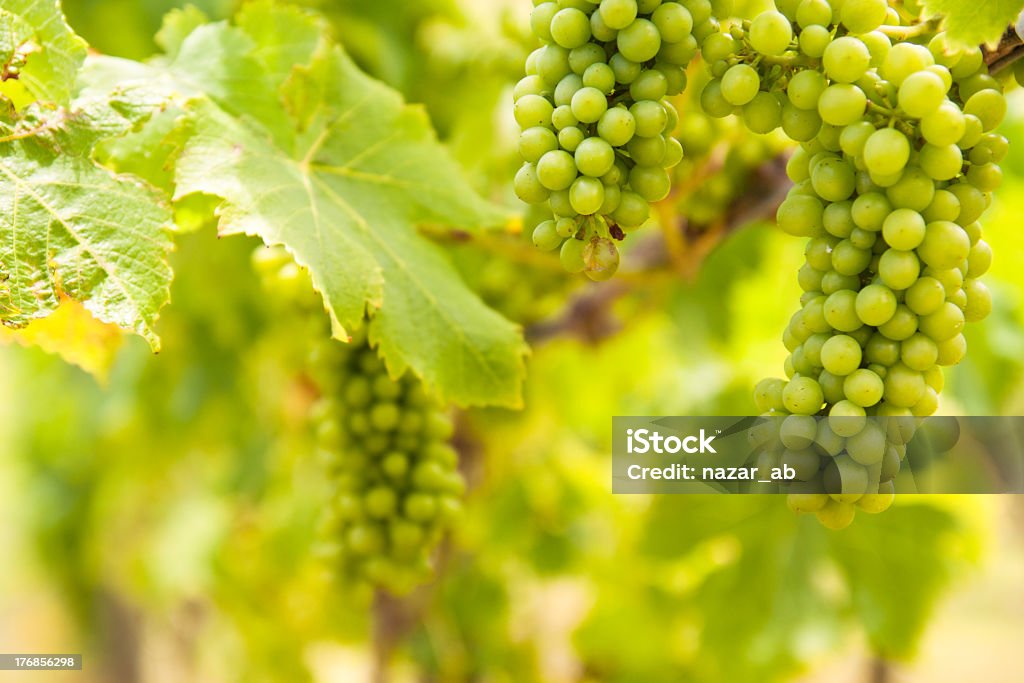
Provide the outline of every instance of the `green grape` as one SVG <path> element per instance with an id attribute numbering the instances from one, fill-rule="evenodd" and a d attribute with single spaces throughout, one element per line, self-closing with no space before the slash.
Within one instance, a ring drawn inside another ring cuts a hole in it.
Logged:
<path id="1" fill-rule="evenodd" d="M 867 105 L 867 99 L 863 91 L 855 85 L 839 83 L 831 85 L 823 92 L 818 104 L 818 112 L 824 122 L 837 126 L 845 126 L 856 122 L 862 117 Z"/>
<path id="2" fill-rule="evenodd" d="M 903 290 L 908 288 L 917 281 L 920 273 L 920 261 L 913 251 L 902 251 L 895 249 L 889 249 L 882 254 L 879 261 L 878 270 L 880 278 L 885 285 L 894 290 Z"/>
<path id="3" fill-rule="evenodd" d="M 545 153 L 558 149 L 558 140 L 554 133 L 546 127 L 533 127 L 527 129 L 520 135 L 518 148 L 521 156 L 527 162 L 536 163 Z"/>
<path id="4" fill-rule="evenodd" d="M 547 220 L 537 225 L 532 234 L 532 240 L 535 246 L 544 251 L 551 251 L 561 246 L 562 238 L 555 230 L 555 222 L 552 220 Z"/>
<path id="5" fill-rule="evenodd" d="M 651 15 L 651 20 L 657 28 L 663 41 L 670 43 L 678 43 L 691 34 L 693 27 L 693 18 L 689 11 L 680 4 L 670 2 L 660 4 Z"/>
<path id="6" fill-rule="evenodd" d="M 570 49 L 580 47 L 587 43 L 591 36 L 591 27 L 589 17 L 578 9 L 567 8 L 561 10 L 555 14 L 550 23 L 550 32 L 552 40 L 560 46 Z"/>
<path id="7" fill-rule="evenodd" d="M 898 95 L 898 102 L 901 109 L 909 115 L 915 118 L 923 118 L 936 111 L 945 100 L 947 86 L 939 76 L 929 71 L 921 71 L 908 75 L 899 86 Z"/>
<path id="8" fill-rule="evenodd" d="M 599 178 L 609 172 L 614 165 L 615 155 L 612 145 L 604 139 L 596 136 L 584 139 L 575 150 L 574 160 L 577 168 L 582 175 Z"/>
<path id="9" fill-rule="evenodd" d="M 920 150 L 918 162 L 922 170 L 935 180 L 951 180 L 960 173 L 963 165 L 963 156 L 960 148 L 954 144 L 946 145 L 941 147 L 929 144 L 925 144 Z"/>
<path id="10" fill-rule="evenodd" d="M 557 137 L 560 147 L 568 152 L 574 153 L 586 138 L 586 133 L 580 128 L 573 126 L 561 130 Z"/>
<path id="11" fill-rule="evenodd" d="M 604 202 L 604 186 L 599 179 L 585 176 L 576 179 L 570 189 L 570 202 L 574 210 L 581 215 L 592 215 L 600 209 Z"/>
<path id="12" fill-rule="evenodd" d="M 666 96 L 668 88 L 668 83 L 666 78 L 662 72 L 655 69 L 647 69 L 640 72 L 630 85 L 629 91 L 632 98 L 637 101 L 646 100 L 652 100 L 656 104 Z"/>
<path id="13" fill-rule="evenodd" d="M 789 46 L 793 37 L 792 28 L 789 20 L 782 13 L 775 11 L 766 11 L 758 14 L 751 23 L 749 35 L 749 39 L 752 47 L 762 54 L 771 56 L 782 55 Z"/>
<path id="14" fill-rule="evenodd" d="M 956 267 L 969 256 L 971 246 L 967 233 L 958 224 L 948 221 L 937 221 L 927 225 L 923 239 L 917 248 L 917 252 L 923 262 L 933 269 L 950 269 Z"/>
<path id="15" fill-rule="evenodd" d="M 646 19 L 638 18 L 618 32 L 616 43 L 619 51 L 625 58 L 638 63 L 643 63 L 655 57 L 661 47 L 661 36 L 655 24 Z"/>
<path id="16" fill-rule="evenodd" d="M 862 355 L 861 347 L 856 340 L 847 335 L 836 335 L 827 340 L 821 350 L 821 359 L 824 369 L 835 376 L 847 376 L 860 366 Z"/>
<path id="17" fill-rule="evenodd" d="M 821 58 L 831 41 L 831 34 L 827 27 L 817 25 L 812 25 L 805 28 L 799 35 L 798 41 L 801 52 L 812 58 Z"/>
<path id="18" fill-rule="evenodd" d="M 668 120 L 668 115 L 665 109 L 657 101 L 643 100 L 633 104 L 629 111 L 634 121 L 636 135 L 649 138 L 659 135 L 665 130 Z"/>
<path id="19" fill-rule="evenodd" d="M 750 66 L 743 64 L 737 64 L 728 69 L 722 79 L 721 88 L 722 95 L 731 105 L 741 106 L 751 101 L 758 92 L 760 85 L 760 80 L 756 71 Z"/>
<path id="20" fill-rule="evenodd" d="M 832 81 L 840 83 L 852 83 L 860 79 L 870 66 L 871 55 L 864 43 L 859 39 L 849 36 L 843 36 L 832 41 L 824 51 L 822 62 L 825 72 Z"/>
<path id="21" fill-rule="evenodd" d="M 921 214 L 910 209 L 901 208 L 893 211 L 885 218 L 882 228 L 882 234 L 887 243 L 894 249 L 907 251 L 917 248 L 923 240 L 926 232 L 926 223 Z"/>
<path id="22" fill-rule="evenodd" d="M 811 70 L 805 70 L 794 74 L 787 87 L 787 95 L 790 102 L 800 110 L 816 110 L 818 101 L 827 86 L 827 82 L 821 73 Z"/>
<path id="23" fill-rule="evenodd" d="M 605 95 L 598 89 L 591 87 L 584 87 L 575 92 L 571 100 L 571 107 L 573 115 L 580 121 L 586 123 L 596 123 L 607 109 L 607 100 Z"/>
<path id="24" fill-rule="evenodd" d="M 649 202 L 659 201 L 667 197 L 671 189 L 671 181 L 667 172 L 662 167 L 642 166 L 637 165 L 630 171 L 629 183 L 634 192 Z"/>
<path id="25" fill-rule="evenodd" d="M 823 207 L 821 202 L 814 197 L 803 195 L 791 195 L 779 207 L 776 218 L 778 224 L 781 229 L 789 234 L 796 236 L 813 237 L 819 235 L 823 228 Z"/>
<path id="26" fill-rule="evenodd" d="M 852 33 L 861 34 L 873 31 L 883 24 L 886 18 L 888 6 L 885 0 L 843 0 L 840 13 L 841 21 Z"/>
<path id="27" fill-rule="evenodd" d="M 828 26 L 831 23 L 833 15 L 832 7 L 827 0 L 801 0 L 797 7 L 795 15 L 796 21 L 802 29 L 812 25 Z"/>
<path id="28" fill-rule="evenodd" d="M 543 96 L 534 94 L 528 94 L 519 98 L 514 105 L 514 115 L 517 122 L 523 129 L 538 126 L 547 127 L 551 125 L 551 116 L 555 107 Z"/>
<path id="29" fill-rule="evenodd" d="M 590 42 L 570 51 L 568 59 L 571 70 L 578 75 L 582 76 L 590 65 L 600 63 L 605 63 L 607 58 L 605 52 L 597 43 Z"/>
<path id="30" fill-rule="evenodd" d="M 600 16 L 606 26 L 615 30 L 621 30 L 631 25 L 637 17 L 638 9 L 636 0 L 601 0 L 599 10 Z"/>
<path id="31" fill-rule="evenodd" d="M 846 399 L 859 406 L 866 408 L 877 404 L 882 398 L 884 390 L 884 384 L 882 378 L 874 372 L 868 369 L 860 368 L 847 375 L 843 384 L 843 392 Z"/>
<path id="32" fill-rule="evenodd" d="M 791 380 L 783 390 L 783 403 L 786 410 L 797 415 L 812 415 L 818 412 L 824 402 L 821 386 L 813 379 L 806 377 L 800 377 Z"/>
<path id="33" fill-rule="evenodd" d="M 815 166 L 811 174 L 812 183 L 815 191 L 821 198 L 831 202 L 843 201 L 851 196 L 854 190 L 855 183 L 854 170 L 848 163 L 837 157 L 831 157 L 823 160 Z"/>
<path id="34" fill-rule="evenodd" d="M 565 270 L 570 273 L 578 273 L 583 272 L 585 265 L 583 259 L 583 252 L 584 244 L 582 240 L 578 239 L 567 239 L 563 244 L 560 253 L 560 263 Z"/>
<path id="35" fill-rule="evenodd" d="M 517 173 L 514 180 L 514 189 L 516 194 L 522 201 L 532 204 L 537 204 L 542 203 L 548 199 L 550 195 L 549 191 L 540 181 L 537 174 L 537 167 L 533 164 L 527 163 L 522 166 Z"/>
<path id="36" fill-rule="evenodd" d="M 621 199 L 618 208 L 614 210 L 612 217 L 617 224 L 625 228 L 632 228 L 640 226 L 648 219 L 650 210 L 647 201 L 642 197 L 634 192 L 623 191 L 621 195 Z"/>
<path id="37" fill-rule="evenodd" d="M 589 66 L 582 76 L 582 82 L 583 86 L 596 88 L 604 94 L 611 94 L 615 86 L 615 75 L 611 67 L 604 63 L 596 63 Z"/>
<path id="38" fill-rule="evenodd" d="M 903 42 L 895 45 L 889 50 L 880 69 L 881 75 L 898 88 L 908 76 L 921 72 L 934 63 L 934 59 L 925 47 L 911 43 Z"/>
<path id="39" fill-rule="evenodd" d="M 536 175 L 541 184 L 546 188 L 553 191 L 567 189 L 576 178 L 577 170 L 573 156 L 562 149 L 548 152 L 542 156 L 536 167 Z"/>
<path id="40" fill-rule="evenodd" d="M 863 153 L 866 166 L 874 174 L 890 175 L 901 172 L 908 162 L 910 154 L 910 145 L 907 137 L 900 132 L 890 128 L 883 128 L 873 133 L 866 141 Z"/>
<path id="41" fill-rule="evenodd" d="M 882 325 L 892 318 L 896 311 L 897 303 L 896 297 L 892 290 L 882 284 L 872 284 L 862 289 L 856 296 L 856 301 L 855 305 L 857 317 L 866 325 L 877 326 Z"/>

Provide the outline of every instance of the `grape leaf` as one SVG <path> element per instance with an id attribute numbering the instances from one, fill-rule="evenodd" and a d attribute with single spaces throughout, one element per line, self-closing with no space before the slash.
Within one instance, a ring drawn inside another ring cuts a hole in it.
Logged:
<path id="1" fill-rule="evenodd" d="M 79 303 L 70 299 L 64 299 L 52 315 L 36 321 L 21 329 L 0 326 L 0 344 L 15 343 L 24 346 L 34 346 L 48 352 L 58 354 L 67 362 L 79 366 L 102 382 L 106 381 L 116 356 L 124 341 L 124 336 L 118 328 L 97 320 Z"/>
<path id="2" fill-rule="evenodd" d="M 0 13 L 0 17 L 6 15 L 12 18 L 0 19 L 0 57 L 4 66 L 11 55 L 4 55 L 10 48 L 11 54 L 18 50 L 25 56 L 26 62 L 16 80 L 35 100 L 64 104 L 69 99 L 77 73 L 86 54 L 86 43 L 70 29 L 63 17 L 58 0 L 4 0 L 4 5 Z M 7 92 L 16 81 L 10 80 L 0 92 Z M 26 26 L 32 31 L 32 36 L 25 35 Z M 9 47 L 4 43 L 18 41 Z"/>
<path id="3" fill-rule="evenodd" d="M 520 330 L 485 306 L 462 282 L 441 250 L 417 230 L 419 224 L 432 223 L 474 229 L 503 223 L 507 214 L 477 196 L 436 136 L 423 109 L 405 104 L 399 94 L 362 73 L 340 47 L 327 45 L 322 27 L 312 15 L 263 3 L 248 6 L 235 28 L 222 23 L 202 26 L 183 39 L 173 60 L 153 63 L 140 72 L 137 66 L 105 63 L 92 71 L 108 82 L 121 81 L 121 89 L 134 86 L 112 74 L 134 72 L 138 88 L 164 87 L 169 95 L 183 99 L 185 141 L 176 159 L 174 201 L 198 194 L 220 197 L 219 230 L 224 235 L 244 233 L 261 237 L 268 244 L 285 246 L 301 266 L 309 269 L 315 287 L 322 295 L 336 338 L 345 339 L 371 315 L 369 334 L 395 376 L 410 368 L 440 397 L 461 404 L 519 405 L 525 349 Z"/>
<path id="4" fill-rule="evenodd" d="M 977 45 L 997 42 L 1008 26 L 1012 25 L 1024 7 L 1022 0 L 926 0 L 925 5 L 929 13 L 943 15 L 945 19 L 944 26 L 951 38 L 966 45 Z"/>
<path id="5" fill-rule="evenodd" d="M 66 110 L 31 107 L 21 117 L 0 122 L 0 322 L 18 328 L 54 312 L 64 297 L 80 302 L 96 319 L 139 333 L 156 351 L 160 345 L 154 326 L 160 307 L 168 300 L 171 271 L 166 259 L 172 245 L 165 228 L 171 220 L 169 210 L 152 190 L 133 179 L 116 175 L 96 164 L 90 157 L 92 141 L 130 126 L 127 120 L 117 116 L 106 102 L 93 109 Z"/>

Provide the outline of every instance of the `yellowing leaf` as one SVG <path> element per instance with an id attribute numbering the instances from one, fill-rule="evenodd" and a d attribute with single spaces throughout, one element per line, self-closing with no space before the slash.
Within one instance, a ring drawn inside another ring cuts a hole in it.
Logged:
<path id="1" fill-rule="evenodd" d="M 63 300 L 51 316 L 36 321 L 21 329 L 14 329 L 0 326 L 0 343 L 16 343 L 23 346 L 36 346 L 48 352 L 60 355 L 65 361 L 79 366 L 101 381 L 105 381 L 123 341 L 123 334 L 117 327 L 103 323 L 95 318 L 80 304 L 72 300 Z"/>
<path id="2" fill-rule="evenodd" d="M 928 12 L 945 16 L 944 25 L 950 37 L 957 41 L 967 45 L 978 45 L 997 42 L 1007 28 L 1011 26 L 1024 8 L 1024 3 L 1019 0 L 926 0 L 925 4 Z"/>

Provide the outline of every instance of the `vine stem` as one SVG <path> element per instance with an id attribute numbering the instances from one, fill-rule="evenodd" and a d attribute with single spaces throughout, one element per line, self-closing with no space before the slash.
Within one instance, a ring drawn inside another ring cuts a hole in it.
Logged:
<path id="1" fill-rule="evenodd" d="M 934 20 L 930 20 L 925 22 L 909 26 L 898 26 L 882 25 L 877 30 L 887 36 L 892 38 L 905 39 L 919 36 L 934 32 L 939 24 Z"/>

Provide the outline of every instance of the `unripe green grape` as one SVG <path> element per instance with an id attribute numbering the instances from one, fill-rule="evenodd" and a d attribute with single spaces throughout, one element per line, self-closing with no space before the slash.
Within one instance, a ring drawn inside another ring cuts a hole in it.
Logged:
<path id="1" fill-rule="evenodd" d="M 968 255 L 967 261 L 968 265 L 967 276 L 971 278 L 977 278 L 987 272 L 991 265 L 992 261 L 992 256 L 991 247 L 983 240 L 979 240 L 971 249 Z"/>
<path id="2" fill-rule="evenodd" d="M 551 117 L 554 107 L 547 99 L 540 95 L 530 94 L 522 96 L 514 103 L 514 117 L 521 127 L 525 129 L 537 126 L 547 127 L 551 125 Z"/>
<path id="3" fill-rule="evenodd" d="M 920 263 L 913 251 L 902 251 L 895 249 L 890 249 L 882 253 L 879 264 L 879 275 L 883 283 L 891 289 L 896 290 L 904 290 L 913 285 L 918 279 L 920 272 Z"/>
<path id="4" fill-rule="evenodd" d="M 844 380 L 843 389 L 846 399 L 861 407 L 866 408 L 877 404 L 882 398 L 884 390 L 884 384 L 882 378 L 872 370 L 860 368 L 853 371 Z"/>
<path id="5" fill-rule="evenodd" d="M 554 150 L 543 155 L 536 166 L 536 176 L 542 185 L 549 190 L 555 191 L 567 189 L 576 178 L 577 170 L 574 158 L 568 152 L 561 150 Z"/>
<path id="6" fill-rule="evenodd" d="M 570 189 L 570 202 L 574 210 L 581 215 L 591 215 L 597 213 L 604 202 L 604 187 L 599 179 L 585 176 L 576 179 Z"/>
<path id="7" fill-rule="evenodd" d="M 887 321 L 878 327 L 879 331 L 888 338 L 897 341 L 902 341 L 909 338 L 917 331 L 919 319 L 905 304 L 898 304 L 894 313 Z"/>
<path id="8" fill-rule="evenodd" d="M 758 14 L 751 23 L 748 38 L 752 47 L 763 55 L 775 56 L 783 54 L 789 46 L 792 39 L 792 29 L 789 19 L 777 11 L 766 11 Z"/>
<path id="9" fill-rule="evenodd" d="M 838 83 L 831 85 L 823 92 L 818 104 L 818 112 L 824 122 L 837 126 L 844 126 L 849 125 L 861 119 L 867 106 L 867 99 L 864 93 L 855 85 Z"/>
<path id="10" fill-rule="evenodd" d="M 802 195 L 789 196 L 779 207 L 776 218 L 779 226 L 786 233 L 796 236 L 813 237 L 821 234 L 823 228 L 822 223 L 823 207 L 820 201 L 814 197 Z"/>
<path id="11" fill-rule="evenodd" d="M 888 6 L 885 0 L 844 0 L 841 4 L 840 17 L 842 23 L 852 33 L 860 34 L 873 31 L 884 23 Z"/>
<path id="12" fill-rule="evenodd" d="M 611 67 L 604 63 L 596 63 L 587 68 L 582 77 L 582 84 L 587 87 L 593 87 L 605 94 L 611 94 L 615 86 L 615 76 Z"/>
<path id="13" fill-rule="evenodd" d="M 660 135 L 665 129 L 668 119 L 668 115 L 664 108 L 656 101 L 642 100 L 633 104 L 629 111 L 635 123 L 635 132 L 637 136 L 649 138 Z"/>
<path id="14" fill-rule="evenodd" d="M 667 172 L 662 167 L 641 166 L 637 165 L 630 171 L 629 180 L 630 186 L 634 192 L 649 202 L 659 201 L 667 197 L 671 189 L 671 180 Z"/>
<path id="15" fill-rule="evenodd" d="M 574 159 L 579 172 L 583 175 L 598 178 L 605 175 L 613 166 L 615 162 L 615 153 L 611 145 L 605 140 L 599 137 L 591 137 L 582 141 L 576 149 Z"/>
<path id="16" fill-rule="evenodd" d="M 689 11 L 677 3 L 662 3 L 651 15 L 651 20 L 657 28 L 663 41 L 670 43 L 678 43 L 688 36 L 693 28 L 693 18 Z"/>
<path id="17" fill-rule="evenodd" d="M 877 426 L 875 422 L 868 421 L 858 433 L 848 438 L 846 442 L 847 453 L 851 459 L 861 465 L 868 467 L 880 464 L 884 457 L 886 446 L 886 433 Z"/>
<path id="18" fill-rule="evenodd" d="M 910 153 L 910 145 L 906 136 L 897 130 L 889 128 L 883 128 L 873 133 L 867 140 L 863 151 L 865 164 L 873 174 L 882 174 L 887 175 L 901 172 L 908 162 Z"/>
<path id="19" fill-rule="evenodd" d="M 638 9 L 636 0 L 601 0 L 598 11 L 605 25 L 614 30 L 620 30 L 625 28 L 632 24 L 637 16 Z"/>
<path id="20" fill-rule="evenodd" d="M 635 192 L 623 191 L 618 208 L 613 212 L 612 216 L 615 222 L 624 228 L 632 228 L 637 227 L 644 223 L 648 218 L 650 209 L 648 203 L 645 199 Z"/>
<path id="21" fill-rule="evenodd" d="M 906 208 L 921 212 L 930 205 L 935 195 L 935 183 L 924 171 L 915 167 L 909 167 L 904 171 L 899 180 L 886 188 L 885 193 L 895 208 Z"/>
<path id="22" fill-rule="evenodd" d="M 865 325 L 878 326 L 884 324 L 895 314 L 897 303 L 896 298 L 891 289 L 883 285 L 873 284 L 862 289 L 856 296 L 856 315 Z"/>
<path id="23" fill-rule="evenodd" d="M 860 156 L 863 152 L 867 141 L 875 131 L 875 127 L 869 122 L 865 121 L 861 121 L 843 128 L 840 137 L 840 146 L 843 152 L 853 158 Z"/>
<path id="24" fill-rule="evenodd" d="M 640 18 L 635 20 L 627 26 L 619 31 L 616 42 L 619 51 L 625 58 L 638 63 L 643 63 L 655 57 L 661 46 L 661 36 L 656 26 L 650 20 Z"/>
<path id="25" fill-rule="evenodd" d="M 721 118 L 727 116 L 733 112 L 733 105 L 722 96 L 721 84 L 721 80 L 713 79 L 707 83 L 701 93 L 700 100 L 701 108 L 709 115 L 717 118 Z"/>
<path id="26" fill-rule="evenodd" d="M 541 183 L 538 177 L 536 165 L 528 163 L 521 166 L 514 179 L 514 189 L 516 194 L 522 201 L 532 204 L 540 204 L 547 200 L 550 194 L 549 190 Z"/>
<path id="27" fill-rule="evenodd" d="M 922 398 L 926 386 L 922 374 L 909 368 L 902 363 L 897 363 L 889 371 L 884 381 L 885 387 L 884 400 L 895 407 L 910 408 Z"/>
<path id="28" fill-rule="evenodd" d="M 826 319 L 832 327 L 841 332 L 851 332 L 858 329 L 862 324 L 856 310 L 856 302 L 857 296 L 856 292 L 849 290 L 839 290 L 828 296 L 824 305 L 824 311 Z"/>
<path id="29" fill-rule="evenodd" d="M 786 90 L 789 101 L 796 107 L 802 110 L 816 110 L 818 101 L 827 84 L 823 75 L 817 71 L 808 69 L 798 72 L 791 78 Z"/>
<path id="30" fill-rule="evenodd" d="M 549 92 L 547 86 L 541 78 L 537 75 L 528 75 L 518 81 L 513 91 L 513 101 L 517 101 L 527 95 L 535 95 L 542 96 Z"/>
<path id="31" fill-rule="evenodd" d="M 520 136 L 518 146 L 520 155 L 525 161 L 535 163 L 547 152 L 558 148 L 558 140 L 554 133 L 548 128 L 539 126 L 526 129 Z"/>
<path id="32" fill-rule="evenodd" d="M 987 287 L 981 282 L 972 278 L 967 278 L 964 282 L 963 291 L 965 292 L 967 301 L 963 311 L 966 322 L 978 322 L 988 317 L 992 310 L 992 299 L 991 294 Z"/>
<path id="33" fill-rule="evenodd" d="M 628 59 L 620 53 L 616 53 L 609 59 L 609 64 L 612 68 L 618 83 L 626 84 L 630 84 L 639 76 L 643 69 L 639 63 L 632 61 Z"/>
<path id="34" fill-rule="evenodd" d="M 941 147 L 929 144 L 925 144 L 919 152 L 918 162 L 922 170 L 935 180 L 949 180 L 960 174 L 963 164 L 962 152 L 958 146 L 953 144 L 947 145 Z"/>
<path id="35" fill-rule="evenodd" d="M 782 392 L 786 382 L 777 378 L 769 378 L 760 381 L 755 387 L 754 396 L 755 403 L 758 409 L 762 413 L 773 411 L 783 410 Z"/>
<path id="36" fill-rule="evenodd" d="M 783 403 L 786 410 L 793 414 L 800 415 L 812 415 L 817 413 L 824 401 L 821 388 L 815 380 L 807 377 L 799 377 L 790 381 L 783 390 Z"/>
<path id="37" fill-rule="evenodd" d="M 651 100 L 657 103 L 666 96 L 668 87 L 667 80 L 662 72 L 655 69 L 644 69 L 630 85 L 630 94 L 636 101 L 647 100 Z"/>
<path id="38" fill-rule="evenodd" d="M 901 109 L 913 118 L 922 118 L 936 111 L 945 100 L 947 86 L 939 76 L 932 72 L 922 71 L 908 75 L 899 87 L 898 96 L 898 102 Z"/>
<path id="39" fill-rule="evenodd" d="M 933 340 L 921 333 L 917 333 L 901 342 L 901 361 L 909 368 L 920 372 L 924 372 L 934 365 L 938 358 L 938 346 Z"/>
<path id="40" fill-rule="evenodd" d="M 662 136 L 658 135 L 654 137 L 644 137 L 636 136 L 627 144 L 626 149 L 630 156 L 638 165 L 649 166 L 660 166 L 665 154 L 666 145 L 665 140 Z"/>
<path id="41" fill-rule="evenodd" d="M 832 254 L 833 269 L 841 275 L 852 276 L 858 275 L 869 266 L 872 256 L 871 252 L 867 249 L 856 247 L 850 238 L 839 242 L 834 248 Z M 854 234 L 851 230 L 851 239 Z"/>
<path id="42" fill-rule="evenodd" d="M 577 8 L 565 8 L 555 14 L 551 21 L 550 32 L 552 40 L 562 47 L 570 49 L 579 47 L 587 43 L 591 36 L 591 29 L 589 17 Z"/>
<path id="43" fill-rule="evenodd" d="M 721 81 L 721 94 L 731 104 L 737 106 L 745 105 L 755 97 L 760 87 L 760 79 L 756 71 L 751 67 L 745 64 L 738 64 L 733 66 L 726 72 Z"/>
<path id="44" fill-rule="evenodd" d="M 907 251 L 917 248 L 921 243 L 926 233 L 926 223 L 921 214 L 910 209 L 901 208 L 893 211 L 885 218 L 882 228 L 882 233 L 887 243 L 895 249 Z"/>
<path id="45" fill-rule="evenodd" d="M 788 103 L 783 105 L 782 118 L 782 127 L 787 136 L 797 141 L 806 142 L 815 138 L 822 126 L 822 120 L 817 111 L 813 110 L 802 110 Z"/>
<path id="46" fill-rule="evenodd" d="M 993 163 L 988 163 L 981 165 L 972 165 L 966 173 L 966 177 L 967 181 L 983 192 L 993 192 L 1001 185 L 1002 179 L 1002 172 L 999 166 Z"/>
<path id="47" fill-rule="evenodd" d="M 666 141 L 665 155 L 662 161 L 662 167 L 667 169 L 672 168 L 679 164 L 684 155 L 682 147 L 678 140 L 670 137 Z"/>
<path id="48" fill-rule="evenodd" d="M 585 267 L 583 259 L 583 254 L 584 242 L 579 239 L 567 239 L 563 244 L 560 253 L 560 261 L 563 268 L 570 273 L 579 273 L 583 271 Z"/>
<path id="49" fill-rule="evenodd" d="M 846 335 L 836 335 L 827 340 L 821 350 L 821 359 L 824 369 L 835 376 L 844 376 L 848 375 L 858 368 L 861 362 L 861 347 L 853 338 Z"/>
<path id="50" fill-rule="evenodd" d="M 927 67 L 933 64 L 934 60 L 926 48 L 912 43 L 904 42 L 895 45 L 890 49 L 880 69 L 881 75 L 898 88 L 906 78 L 913 74 L 924 71 Z"/>
<path id="51" fill-rule="evenodd" d="M 918 254 L 923 262 L 933 269 L 950 269 L 957 266 L 969 256 L 971 245 L 966 233 L 958 224 L 948 221 L 937 221 L 927 225 L 924 237 L 917 249 Z"/>
<path id="52" fill-rule="evenodd" d="M 569 190 L 567 188 L 563 190 L 552 192 L 548 200 L 548 205 L 556 218 L 563 217 L 573 218 L 579 214 L 572 208 L 569 196 Z"/>
<path id="53" fill-rule="evenodd" d="M 531 13 L 530 20 L 531 29 L 534 35 L 541 40 L 547 42 L 552 41 L 550 27 L 552 19 L 559 10 L 557 2 L 544 2 L 535 6 Z"/>
<path id="54" fill-rule="evenodd" d="M 947 301 L 940 306 L 936 311 L 922 316 L 919 323 L 921 332 L 939 343 L 952 339 L 962 331 L 965 321 L 964 313 L 954 304 Z"/>
<path id="55" fill-rule="evenodd" d="M 567 105 L 563 105 L 555 108 L 552 115 L 552 122 L 556 130 L 560 131 L 570 127 L 575 127 L 579 122 L 572 113 L 571 106 Z"/>
<path id="56" fill-rule="evenodd" d="M 598 134 L 610 145 L 616 147 L 624 146 L 633 136 L 636 130 L 636 122 L 630 111 L 621 107 L 614 107 L 606 111 L 601 117 L 598 123 Z"/>
<path id="57" fill-rule="evenodd" d="M 870 65 L 871 56 L 867 48 L 862 41 L 851 36 L 843 36 L 832 41 L 824 51 L 822 64 L 826 73 L 833 81 L 841 83 L 853 83 L 862 77 Z"/>
<path id="58" fill-rule="evenodd" d="M 795 18 L 801 29 L 813 25 L 828 26 L 832 20 L 832 8 L 827 0 L 802 0 L 797 6 Z"/>
<path id="59" fill-rule="evenodd" d="M 824 160 L 815 166 L 811 174 L 812 183 L 815 191 L 820 197 L 830 202 L 842 201 L 850 197 L 854 191 L 855 181 L 853 168 L 844 160 L 836 157 L 832 157 Z"/>
<path id="60" fill-rule="evenodd" d="M 605 63 L 607 59 L 605 52 L 597 43 L 589 42 L 586 44 L 571 50 L 568 58 L 570 67 L 573 73 L 582 76 L 585 72 L 587 68 L 594 64 L 601 63 Z"/>
<path id="61" fill-rule="evenodd" d="M 561 79 L 571 71 L 569 64 L 569 51 L 562 47 L 554 44 L 548 44 L 543 48 L 536 60 L 537 73 L 549 87 L 555 87 Z"/>
<path id="62" fill-rule="evenodd" d="M 557 234 L 554 221 L 548 220 L 537 225 L 532 234 L 532 238 L 533 244 L 543 251 L 551 251 L 557 248 L 561 245 L 562 237 Z"/>
<path id="63" fill-rule="evenodd" d="M 957 364 L 962 360 L 966 353 L 966 340 L 962 334 L 957 334 L 949 339 L 941 341 L 937 344 L 938 348 L 938 356 L 936 362 L 937 366 L 949 367 Z"/>
<path id="64" fill-rule="evenodd" d="M 831 35 L 827 27 L 816 25 L 812 25 L 807 27 L 800 33 L 798 41 L 801 52 L 812 58 L 819 58 L 823 56 L 824 52 L 831 41 Z"/>
<path id="65" fill-rule="evenodd" d="M 586 123 L 596 123 L 607 109 L 607 99 L 601 91 L 592 87 L 584 87 L 575 92 L 571 100 L 571 107 L 573 115 L 580 121 Z"/>

